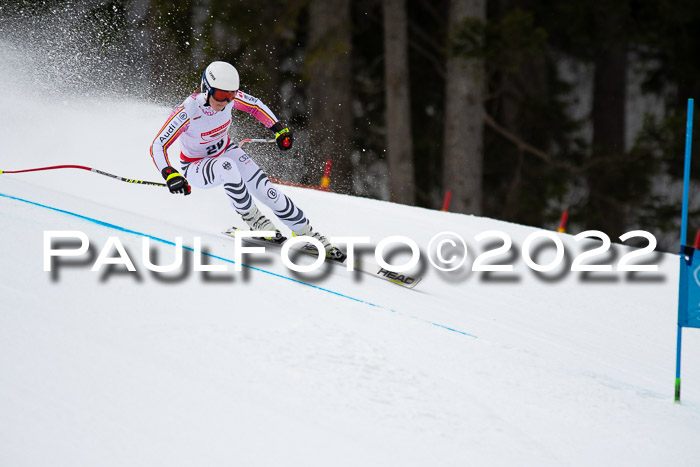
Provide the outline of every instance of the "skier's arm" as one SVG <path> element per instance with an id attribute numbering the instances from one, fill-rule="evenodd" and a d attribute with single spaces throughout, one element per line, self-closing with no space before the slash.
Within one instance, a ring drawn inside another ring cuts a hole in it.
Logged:
<path id="1" fill-rule="evenodd" d="M 164 125 L 160 129 L 151 146 L 150 151 L 152 159 L 159 171 L 161 171 L 168 166 L 171 166 L 167 153 L 168 148 L 175 142 L 182 132 L 186 131 L 189 126 L 190 119 L 185 110 L 184 106 L 180 106 L 169 116 Z"/>
<path id="2" fill-rule="evenodd" d="M 266 127 L 269 128 L 279 121 L 272 111 L 259 99 L 253 96 L 239 90 L 234 99 L 234 109 L 246 112 L 252 115 Z"/>
<path id="3" fill-rule="evenodd" d="M 270 109 L 259 99 L 239 90 L 234 99 L 234 109 L 243 111 L 251 114 L 275 134 L 275 138 L 278 145 L 281 150 L 287 150 L 291 148 L 294 139 L 291 131 L 281 123 Z"/>
<path id="4" fill-rule="evenodd" d="M 180 193 L 187 195 L 191 193 L 191 188 L 185 178 L 176 171 L 172 166 L 168 158 L 167 151 L 182 132 L 186 131 L 189 126 L 190 120 L 185 110 L 184 106 L 180 106 L 170 115 L 151 145 L 150 151 L 153 162 L 161 173 L 164 178 L 171 193 Z"/>

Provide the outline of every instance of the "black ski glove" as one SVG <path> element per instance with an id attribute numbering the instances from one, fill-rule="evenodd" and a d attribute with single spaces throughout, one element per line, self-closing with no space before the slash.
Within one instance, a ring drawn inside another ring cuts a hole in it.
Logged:
<path id="1" fill-rule="evenodd" d="M 168 188 L 172 194 L 177 194 L 181 193 L 188 196 L 191 192 L 191 187 L 187 181 L 182 175 L 177 172 L 177 170 L 170 166 L 168 166 L 162 170 L 162 176 L 166 181 Z"/>
<path id="2" fill-rule="evenodd" d="M 282 126 L 281 122 L 276 122 L 270 129 L 275 135 L 275 140 L 280 150 L 287 150 L 291 149 L 294 140 L 293 133 L 287 128 Z"/>

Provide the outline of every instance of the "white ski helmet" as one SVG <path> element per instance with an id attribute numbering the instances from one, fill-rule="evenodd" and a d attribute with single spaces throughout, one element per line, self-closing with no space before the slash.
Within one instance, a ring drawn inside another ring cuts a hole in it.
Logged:
<path id="1" fill-rule="evenodd" d="M 236 69 L 229 63 L 221 61 L 214 61 L 206 68 L 202 76 L 201 87 L 202 92 L 206 92 L 210 96 L 214 88 L 226 91 L 237 91 L 239 87 L 239 75 Z"/>

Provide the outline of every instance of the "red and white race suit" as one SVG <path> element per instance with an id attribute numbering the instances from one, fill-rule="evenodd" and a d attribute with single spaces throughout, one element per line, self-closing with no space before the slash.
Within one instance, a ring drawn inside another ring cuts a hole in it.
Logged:
<path id="1" fill-rule="evenodd" d="M 233 207 L 242 214 L 252 211 L 255 198 L 273 210 L 276 216 L 293 231 L 298 231 L 308 223 L 304 213 L 284 194 L 274 185 L 251 157 L 229 139 L 228 132 L 232 122 L 232 109 L 248 112 L 269 129 L 278 119 L 265 104 L 254 96 L 238 91 L 235 98 L 219 113 L 207 104 L 207 95 L 203 93 L 192 94 L 169 116 L 152 143 L 150 151 L 154 163 L 160 172 L 171 163 L 166 150 L 179 138 L 181 151 L 180 157 L 182 174 L 193 187 L 207 189 L 222 185 Z"/>

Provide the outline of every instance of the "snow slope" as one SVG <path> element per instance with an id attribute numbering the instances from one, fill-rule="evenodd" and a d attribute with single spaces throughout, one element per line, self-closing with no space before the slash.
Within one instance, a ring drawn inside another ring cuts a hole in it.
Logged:
<path id="1" fill-rule="evenodd" d="M 572 466 L 609 465 L 628 466 L 697 465 L 700 452 L 700 337 L 695 330 L 684 331 L 683 404 L 673 404 L 678 258 L 665 253 L 646 258 L 660 267 L 658 273 L 572 273 L 563 268 L 537 275 L 520 256 L 524 241 L 535 229 L 484 218 L 442 212 L 284 186 L 320 231 L 328 235 L 369 236 L 374 246 L 386 236 L 403 235 L 416 241 L 425 255 L 430 238 L 443 231 L 457 232 L 469 243 L 469 259 L 461 269 L 446 274 L 424 263 L 424 280 L 413 291 L 334 267 L 301 276 L 283 266 L 276 251 L 249 258 L 243 271 L 234 272 L 233 243 L 217 234 L 238 219 L 220 190 L 196 191 L 189 197 L 172 196 L 165 189 L 127 184 L 80 169 L 0 176 L 0 465 L 9 466 L 372 465 L 433 466 L 495 465 Z M 0 170 L 11 170 L 58 164 L 82 164 L 131 178 L 161 181 L 148 156 L 148 145 L 170 109 L 129 101 L 93 101 L 68 97 L 40 103 L 14 92 L 0 118 Z M 189 246 L 200 236 L 207 264 L 227 266 L 227 273 L 193 272 L 190 251 L 185 266 L 170 274 L 150 273 L 141 262 L 143 236 L 149 236 L 160 265 L 174 259 L 177 235 Z M 63 262 L 52 272 L 43 271 L 44 231 L 83 231 L 91 241 L 90 253 Z M 511 273 L 470 272 L 474 257 L 489 243 L 474 241 L 476 234 L 496 229 L 507 233 L 515 244 L 511 254 L 501 257 L 515 266 Z M 138 269 L 131 274 L 120 266 L 93 272 L 89 269 L 110 237 L 117 237 Z M 568 263 L 584 248 L 569 235 L 561 235 Z M 613 264 L 629 250 L 617 244 L 606 259 Z M 545 247 L 536 258 L 543 265 L 554 255 Z"/>

